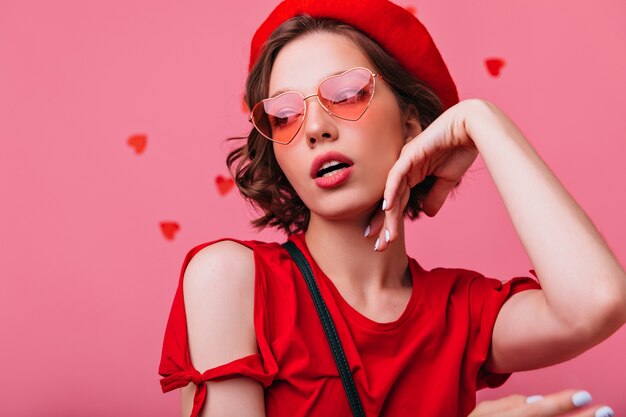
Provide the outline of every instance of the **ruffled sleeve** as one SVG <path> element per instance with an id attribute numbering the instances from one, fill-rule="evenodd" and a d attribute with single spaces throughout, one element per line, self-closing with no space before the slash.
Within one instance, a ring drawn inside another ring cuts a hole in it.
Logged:
<path id="1" fill-rule="evenodd" d="M 522 291 L 542 288 L 537 281 L 528 277 L 517 277 L 503 283 L 497 279 L 481 277 L 473 281 L 470 288 L 470 334 L 468 339 L 467 356 L 470 366 L 476 373 L 476 389 L 499 387 L 510 377 L 512 373 L 492 373 L 484 369 L 484 364 L 488 357 L 491 347 L 493 329 L 499 312 L 503 304 L 513 295 Z"/>
<path id="2" fill-rule="evenodd" d="M 256 336 L 259 348 L 259 352 L 249 355 L 201 372 L 194 368 L 190 358 L 187 334 L 187 325 L 183 293 L 183 280 L 185 269 L 194 255 L 208 245 L 227 239 L 224 238 L 199 245 L 190 250 L 184 260 L 166 327 L 159 370 L 161 388 L 164 393 L 187 385 L 192 381 L 196 386 L 191 417 L 198 416 L 204 404 L 207 394 L 207 387 L 205 382 L 210 381 L 224 380 L 236 377 L 244 376 L 252 378 L 258 381 L 266 388 L 271 385 L 277 372 L 276 362 L 271 354 L 262 321 L 264 304 L 264 293 L 259 270 L 256 266 L 258 259 L 255 251 L 255 297 L 254 316 Z M 245 245 L 255 250 L 252 242 L 229 239 Z"/>

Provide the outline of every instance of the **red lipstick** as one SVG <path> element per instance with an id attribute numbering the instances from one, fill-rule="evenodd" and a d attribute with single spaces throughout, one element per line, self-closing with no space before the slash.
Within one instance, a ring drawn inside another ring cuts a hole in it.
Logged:
<path id="1" fill-rule="evenodd" d="M 353 166 L 349 166 L 338 171 L 328 176 L 321 177 L 315 178 L 315 184 L 322 188 L 332 188 L 340 185 L 347 181 L 351 175 L 353 170 Z"/>
<path id="2" fill-rule="evenodd" d="M 315 181 L 316 184 L 322 188 L 330 188 L 335 187 L 345 182 L 350 176 L 353 170 L 353 166 L 354 162 L 346 156 L 338 152 L 331 151 L 319 156 L 315 158 L 311 166 L 310 175 Z M 323 172 L 322 167 L 324 164 L 332 161 L 338 162 L 334 166 L 338 167 L 334 170 Z"/>

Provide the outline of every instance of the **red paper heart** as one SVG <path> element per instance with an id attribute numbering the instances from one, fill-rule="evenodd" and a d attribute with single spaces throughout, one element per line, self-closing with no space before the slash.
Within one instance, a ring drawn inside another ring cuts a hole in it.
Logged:
<path id="1" fill-rule="evenodd" d="M 147 142 L 147 138 L 145 134 L 137 134 L 128 138 L 127 142 L 129 146 L 130 146 L 135 150 L 136 154 L 141 154 L 145 149 Z"/>
<path id="2" fill-rule="evenodd" d="M 415 7 L 411 5 L 407 6 L 406 5 L 405 9 L 415 16 L 417 15 L 417 12 Z"/>
<path id="3" fill-rule="evenodd" d="M 169 240 L 173 240 L 175 236 L 175 234 L 179 231 L 180 227 L 178 223 L 170 221 L 162 221 L 164 222 L 160 222 L 160 227 L 163 234 L 165 238 Z"/>
<path id="4" fill-rule="evenodd" d="M 501 68 L 505 65 L 505 61 L 501 58 L 490 58 L 485 60 L 485 63 L 488 71 L 492 76 L 496 77 L 500 75 Z"/>
<path id="5" fill-rule="evenodd" d="M 220 194 L 225 195 L 233 188 L 234 184 L 234 180 L 231 178 L 226 178 L 220 175 L 218 175 L 215 180 L 216 185 Z"/>

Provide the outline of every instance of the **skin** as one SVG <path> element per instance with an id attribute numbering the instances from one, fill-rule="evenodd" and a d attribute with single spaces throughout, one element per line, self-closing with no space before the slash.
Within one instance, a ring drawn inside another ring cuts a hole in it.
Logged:
<path id="1" fill-rule="evenodd" d="M 465 100 L 450 108 L 422 132 L 416 117 L 401 112 L 389 87 L 380 81 L 370 107 L 359 121 L 346 121 L 328 115 L 315 99 L 309 99 L 306 121 L 296 137 L 289 145 L 273 144 L 278 163 L 298 194 L 311 211 L 311 218 L 305 238 L 312 255 L 349 303 L 364 315 L 379 322 L 393 321 L 401 315 L 409 299 L 410 285 L 407 281 L 407 260 L 402 212 L 408 200 L 409 189 L 429 175 L 435 175 L 438 181 L 424 201 L 424 212 L 429 216 L 436 216 L 452 189 L 480 153 L 495 183 L 540 280 L 542 290 L 525 291 L 511 297 L 502 308 L 495 325 L 487 369 L 496 373 L 534 369 L 562 362 L 578 355 L 613 334 L 626 320 L 626 274 L 592 223 L 510 119 L 494 104 L 478 99 Z M 318 83 L 329 74 L 359 66 L 377 70 L 363 53 L 347 39 L 337 34 L 314 33 L 292 41 L 279 52 L 272 70 L 269 95 L 280 89 L 298 90 L 305 95 L 313 94 Z M 308 174 L 314 157 L 331 150 L 340 151 L 355 161 L 353 176 L 339 187 L 328 190 L 318 188 Z M 384 211 L 377 205 L 382 195 L 387 203 Z M 368 237 L 362 237 L 368 224 L 371 229 Z M 375 239 L 377 251 L 372 252 Z"/>
<path id="2" fill-rule="evenodd" d="M 571 359 L 605 339 L 622 326 L 626 319 L 626 274 L 595 227 L 582 209 L 565 189 L 514 124 L 499 108 L 488 102 L 474 99 L 461 102 L 447 110 L 423 132 L 405 146 L 399 159 L 389 173 L 384 195 L 389 204 L 384 214 L 384 228 L 390 229 L 391 241 L 382 243 L 380 251 L 392 247 L 402 223 L 399 213 L 406 183 L 411 187 L 431 173 L 439 179 L 423 203 L 426 214 L 435 216 L 451 189 L 469 165 L 474 149 L 479 151 L 494 181 L 542 285 L 542 290 L 524 291 L 513 296 L 503 305 L 496 321 L 492 337 L 492 348 L 486 364 L 487 369 L 496 372 L 520 371 L 548 366 Z"/>
<path id="3" fill-rule="evenodd" d="M 379 82 L 370 107 L 359 121 L 345 121 L 327 114 L 315 99 L 309 99 L 305 123 L 295 139 L 287 145 L 272 144 L 279 165 L 312 214 L 305 238 L 312 256 L 352 306 L 367 317 L 380 322 L 395 321 L 405 309 L 411 292 L 402 213 L 408 199 L 408 189 L 433 173 L 439 179 L 424 202 L 425 213 L 433 217 L 443 205 L 451 189 L 480 153 L 488 168 L 541 282 L 543 290 L 526 291 L 512 296 L 503 306 L 496 322 L 486 369 L 496 372 L 525 370 L 551 365 L 574 357 L 614 333 L 626 320 L 626 275 L 584 212 L 566 192 L 511 120 L 493 104 L 478 99 L 466 100 L 450 108 L 422 132 L 415 116 L 401 113 L 387 84 Z M 191 262 L 183 278 L 192 362 L 196 369 L 208 369 L 256 351 L 251 309 L 242 314 L 239 306 L 253 304 L 231 300 L 252 300 L 254 262 L 249 249 L 224 242 L 203 249 Z M 305 95 L 313 94 L 318 83 L 328 75 L 361 65 L 377 71 L 360 49 L 338 34 L 316 33 L 291 41 L 278 53 L 270 79 L 270 96 L 280 89 L 298 90 Z M 201 412 L 202 417 L 231 415 L 264 416 L 263 390 L 261 384 L 244 377 L 207 384 L 211 399 Z M 577 408 L 570 402 L 574 389 L 549 395 L 534 404 L 526 404 L 526 397 L 518 395 L 481 403 L 472 413 L 471 417 L 561 416 Z M 339 151 L 355 161 L 353 176 L 345 183 L 330 190 L 319 189 L 309 175 L 310 164 L 316 156 L 331 150 Z M 182 415 L 189 415 L 195 387 L 191 383 L 182 391 Z M 593 416 L 599 406 L 576 410 L 572 417 Z M 383 196 L 388 203 L 385 212 L 378 205 Z M 231 328 L 243 329 L 234 339 Z M 363 237 L 367 225 L 372 226 L 369 236 Z M 378 251 L 372 249 L 379 238 Z M 385 242 L 386 229 L 391 239 Z M 220 279 L 228 273 L 230 280 Z"/>
<path id="4" fill-rule="evenodd" d="M 314 258 L 333 281 L 347 301 L 363 314 L 377 321 L 388 322 L 400 316 L 410 297 L 410 286 L 407 257 L 403 239 L 388 250 L 375 256 L 372 249 L 373 241 L 362 236 L 374 212 L 378 211 L 388 172 L 397 160 L 403 146 L 420 131 L 418 122 L 402 115 L 389 86 L 377 80 L 376 91 L 370 107 L 358 122 L 342 120 L 328 114 L 315 99 L 309 99 L 305 123 L 294 140 L 287 145 L 273 143 L 276 159 L 295 190 L 312 213 L 305 239 Z M 280 89 L 296 90 L 305 95 L 314 94 L 318 83 L 329 74 L 359 66 L 376 70 L 366 57 L 347 39 L 336 34 L 316 33 L 295 40 L 286 45 L 278 54 L 271 73 L 269 89 L 270 96 Z M 331 150 L 340 152 L 354 160 L 353 173 L 349 181 L 331 190 L 319 188 L 310 177 L 309 170 L 315 157 Z"/>
<path id="5" fill-rule="evenodd" d="M 484 401 L 477 406 L 468 417 L 543 417 L 567 415 L 571 417 L 606 417 L 612 415 L 613 410 L 606 406 L 578 407 L 573 404 L 572 397 L 578 391 L 572 390 L 566 390 L 548 395 L 537 401 L 530 404 L 526 402 L 529 397 L 518 395 L 514 395 L 493 401 Z"/>
<path id="6" fill-rule="evenodd" d="M 432 173 L 438 179 L 424 202 L 425 214 L 435 216 L 452 188 L 481 153 L 542 284 L 542 290 L 525 291 L 511 297 L 498 314 L 493 335 L 492 350 L 487 362 L 488 371 L 501 372 L 525 370 L 552 365 L 574 357 L 603 340 L 618 329 L 626 319 L 626 274 L 592 223 L 509 118 L 493 104 L 479 99 L 465 100 L 448 109 L 422 133 L 415 118 L 402 115 L 384 81 L 377 90 L 370 108 L 359 122 L 345 121 L 328 115 L 315 100 L 310 100 L 307 118 L 296 138 L 289 145 L 273 144 L 278 163 L 311 212 L 311 221 L 305 237 L 312 255 L 348 300 L 365 315 L 379 321 L 391 321 L 402 313 L 408 299 L 403 212 L 410 188 Z M 278 89 L 296 89 L 307 95 L 313 92 L 318 82 L 330 73 L 358 66 L 372 66 L 361 51 L 338 34 L 317 33 L 296 40 L 285 46 L 278 55 L 270 78 L 270 95 Z M 316 187 L 308 172 L 314 157 L 329 150 L 337 150 L 354 159 L 354 175 L 340 187 L 327 190 Z M 382 193 L 388 206 L 382 213 L 375 206 Z M 372 224 L 371 238 L 362 238 L 367 224 Z M 377 253 L 372 253 L 371 240 L 378 238 Z M 388 232 L 391 241 L 384 241 Z"/>

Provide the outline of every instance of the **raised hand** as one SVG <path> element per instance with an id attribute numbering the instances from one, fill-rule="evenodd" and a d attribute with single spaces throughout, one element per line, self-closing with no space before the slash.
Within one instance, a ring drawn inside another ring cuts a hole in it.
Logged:
<path id="1" fill-rule="evenodd" d="M 439 211 L 451 191 L 460 181 L 464 174 L 478 156 L 478 149 L 466 129 L 466 120 L 481 108 L 475 104 L 481 100 L 472 99 L 463 101 L 445 111 L 423 131 L 404 146 L 398 159 L 389 172 L 385 190 L 382 211 L 374 216 L 370 223 L 370 237 L 379 234 L 376 250 L 381 251 L 397 238 L 399 226 L 403 220 L 403 212 L 409 198 L 410 188 L 421 182 L 429 175 L 436 177 L 435 182 L 422 203 L 422 207 L 425 214 L 432 217 Z"/>

